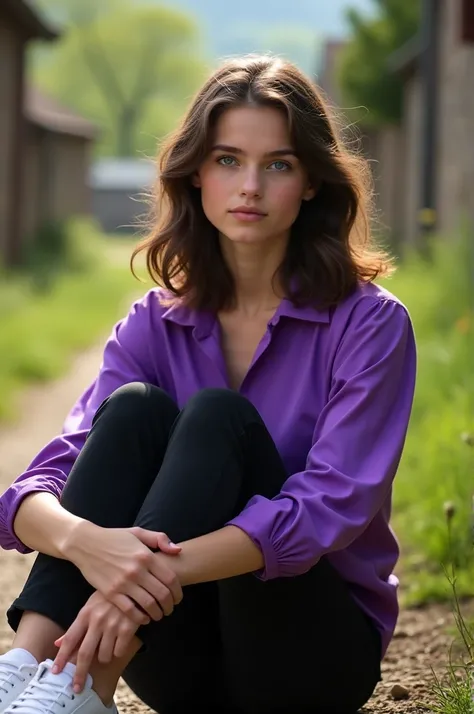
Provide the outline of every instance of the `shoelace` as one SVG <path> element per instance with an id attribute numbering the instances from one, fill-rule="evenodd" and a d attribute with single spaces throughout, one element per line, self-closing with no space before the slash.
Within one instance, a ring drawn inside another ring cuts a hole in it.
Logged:
<path id="1" fill-rule="evenodd" d="M 17 714 L 31 714 L 32 710 L 43 714 L 50 714 L 52 705 L 59 703 L 62 708 L 65 708 L 65 704 L 59 701 L 60 694 L 72 700 L 76 697 L 72 691 L 68 691 L 68 685 L 60 684 L 50 680 L 35 680 L 28 685 L 24 691 L 15 701 L 9 709 Z"/>
<path id="2" fill-rule="evenodd" d="M 0 664 L 0 692 L 4 691 L 7 695 L 9 692 L 5 685 L 7 684 L 14 688 L 14 683 L 9 681 L 9 680 L 12 675 L 18 678 L 22 682 L 26 681 L 25 677 L 23 677 L 16 664 L 7 662 L 9 661 L 4 659 Z"/>

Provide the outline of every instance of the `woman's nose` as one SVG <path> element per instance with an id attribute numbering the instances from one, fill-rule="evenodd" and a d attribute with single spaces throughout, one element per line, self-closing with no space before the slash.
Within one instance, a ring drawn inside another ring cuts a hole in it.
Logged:
<path id="1" fill-rule="evenodd" d="M 249 196 L 257 196 L 261 195 L 262 191 L 262 182 L 261 177 L 259 171 L 253 169 L 245 172 L 242 182 L 240 194 L 242 195 Z"/>

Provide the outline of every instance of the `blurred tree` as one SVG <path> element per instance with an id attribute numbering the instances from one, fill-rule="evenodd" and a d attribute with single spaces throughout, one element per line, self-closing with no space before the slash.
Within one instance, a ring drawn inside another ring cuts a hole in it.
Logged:
<path id="1" fill-rule="evenodd" d="M 125 0 L 48 0 L 40 0 L 40 4 L 51 19 L 64 27 L 64 34 L 58 42 L 33 56 L 32 73 L 41 87 L 99 124 L 103 130 L 99 153 L 126 156 L 132 156 L 139 150 L 147 152 L 154 150 L 156 140 L 169 131 L 188 98 L 202 79 L 204 68 L 199 49 L 197 29 L 193 21 L 185 14 L 163 6 L 153 6 Z"/>
<path id="2" fill-rule="evenodd" d="M 390 55 L 416 34 L 419 25 L 420 13 L 420 0 L 373 0 L 377 6 L 377 13 L 375 17 L 366 17 L 354 9 L 350 9 L 347 14 L 351 30 L 351 39 L 341 56 L 338 71 L 344 103 L 348 105 L 362 105 L 370 111 L 364 114 L 364 123 L 376 125 L 387 122 L 396 122 L 401 118 L 402 104 L 402 83 L 400 78 L 387 67 L 387 60 Z"/>
<path id="3" fill-rule="evenodd" d="M 114 11 L 121 7 L 126 7 L 129 3 L 125 0 L 91 0 L 48 0 L 35 0 L 36 5 L 47 15 L 49 19 L 63 27 L 68 27 L 77 24 L 83 24 Z"/>

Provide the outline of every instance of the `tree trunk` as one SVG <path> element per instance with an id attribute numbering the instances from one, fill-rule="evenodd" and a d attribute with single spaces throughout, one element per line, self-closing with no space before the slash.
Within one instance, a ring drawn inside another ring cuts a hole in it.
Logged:
<path id="1" fill-rule="evenodd" d="M 127 106 L 123 106 L 117 118 L 116 149 L 116 155 L 119 157 L 129 157 L 134 155 L 134 141 L 135 129 L 138 117 L 135 107 Z"/>

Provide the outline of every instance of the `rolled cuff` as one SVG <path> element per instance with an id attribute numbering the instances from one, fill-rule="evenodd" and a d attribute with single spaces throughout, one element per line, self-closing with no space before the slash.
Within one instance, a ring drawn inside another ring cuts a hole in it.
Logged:
<path id="1" fill-rule="evenodd" d="M 6 550 L 16 550 L 22 554 L 29 554 L 35 552 L 18 539 L 14 530 L 14 522 L 19 508 L 23 500 L 29 495 L 36 492 L 44 492 L 56 494 L 52 492 L 51 488 L 48 488 L 41 484 L 33 482 L 21 488 L 16 488 L 7 509 L 4 504 L 0 502 L 0 547 Z"/>
<path id="2" fill-rule="evenodd" d="M 269 508 L 265 508 L 265 503 L 257 502 L 250 505 L 237 516 L 226 524 L 240 528 L 252 541 L 261 550 L 264 560 L 264 568 L 254 573 L 257 578 L 264 581 L 274 579 L 281 576 L 277 555 L 273 546 L 271 539 L 268 534 L 272 532 L 274 520 L 274 513 Z"/>

